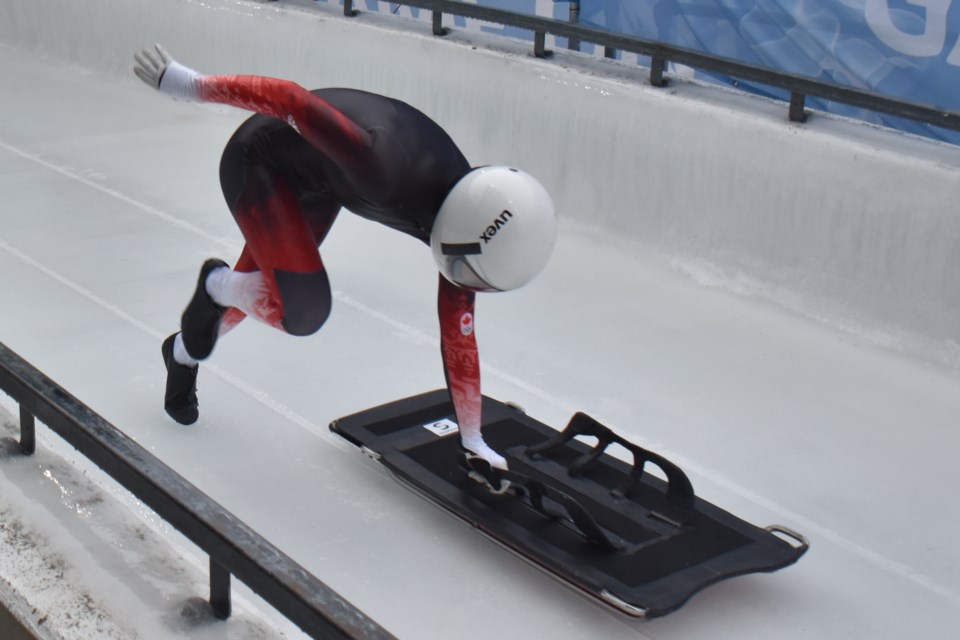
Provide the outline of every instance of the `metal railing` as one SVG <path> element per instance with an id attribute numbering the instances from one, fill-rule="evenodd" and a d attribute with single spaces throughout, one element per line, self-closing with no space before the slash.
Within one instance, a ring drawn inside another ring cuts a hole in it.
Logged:
<path id="1" fill-rule="evenodd" d="M 804 122 L 808 116 L 804 106 L 808 95 L 960 132 L 960 112 L 950 111 L 933 106 L 894 98 L 871 92 L 822 81 L 799 75 L 782 72 L 688 49 L 577 24 L 577 20 L 564 21 L 461 2 L 457 0 L 391 0 L 391 3 L 432 11 L 432 33 L 440 37 L 450 32 L 442 25 L 443 15 L 447 14 L 532 31 L 534 35 L 534 56 L 547 58 L 550 54 L 545 45 L 547 34 L 568 39 L 572 48 L 577 48 L 582 41 L 605 47 L 605 57 L 613 57 L 617 50 L 647 56 L 651 59 L 649 80 L 652 85 L 662 87 L 668 83 L 664 73 L 668 61 L 693 68 L 783 89 L 790 93 L 788 116 L 791 121 Z M 344 16 L 357 16 L 353 0 L 343 0 Z"/>
<path id="2" fill-rule="evenodd" d="M 20 447 L 26 455 L 33 454 L 36 446 L 36 419 L 49 427 L 210 556 L 210 604 L 216 618 L 227 619 L 231 612 L 230 582 L 233 575 L 312 637 L 387 640 L 393 636 L 257 533 L 6 346 L 0 342 L 0 388 L 20 404 Z"/>

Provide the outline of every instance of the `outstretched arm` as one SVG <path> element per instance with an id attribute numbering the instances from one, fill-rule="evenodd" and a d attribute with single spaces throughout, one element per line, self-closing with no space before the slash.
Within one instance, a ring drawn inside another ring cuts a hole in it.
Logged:
<path id="1" fill-rule="evenodd" d="M 203 75 L 173 60 L 162 47 L 156 45 L 154 49 L 145 49 L 135 55 L 136 65 L 133 71 L 148 85 L 176 99 L 220 103 L 275 117 L 287 123 L 321 151 L 341 166 L 348 167 L 362 162 L 363 152 L 371 148 L 372 135 L 327 102 L 292 81 L 251 75 Z"/>
<path id="2" fill-rule="evenodd" d="M 461 442 L 465 448 L 487 460 L 492 466 L 506 469 L 506 461 L 484 442 L 481 432 L 482 427 L 480 364 L 474 328 L 474 313 L 475 293 L 455 286 L 441 275 L 439 279 L 438 307 L 441 335 L 441 348 L 448 388 L 453 402 L 460 431 Z"/>

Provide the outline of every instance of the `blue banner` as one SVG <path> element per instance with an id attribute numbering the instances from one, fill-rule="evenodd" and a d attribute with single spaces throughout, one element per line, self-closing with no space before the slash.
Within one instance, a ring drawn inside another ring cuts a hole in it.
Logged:
<path id="1" fill-rule="evenodd" d="M 847 86 L 960 112 L 960 0 L 678 0 L 581 0 L 580 21 L 585 24 Z M 807 99 L 810 107 L 960 144 L 960 134 L 827 101 Z M 788 100 L 787 92 L 696 71 L 694 76 L 735 85 L 753 92 Z"/>
<path id="2" fill-rule="evenodd" d="M 580 0 L 579 21 L 583 24 L 695 50 L 759 66 L 818 79 L 952 111 L 960 111 L 960 0 Z M 809 107 L 959 144 L 960 133 L 808 96 Z M 469 3 L 568 21 L 571 0 L 462 0 Z M 788 101 L 789 92 L 706 72 L 673 67 L 672 71 Z M 427 21 L 431 12 L 380 0 L 354 0 L 354 5 L 361 10 L 388 12 Z M 481 23 L 472 27 L 483 32 L 530 40 L 531 32 L 506 26 Z M 464 18 L 455 17 L 454 27 L 470 28 Z M 582 50 L 590 51 L 592 45 L 585 43 Z M 565 46 L 565 40 L 560 38 L 556 46 Z"/>

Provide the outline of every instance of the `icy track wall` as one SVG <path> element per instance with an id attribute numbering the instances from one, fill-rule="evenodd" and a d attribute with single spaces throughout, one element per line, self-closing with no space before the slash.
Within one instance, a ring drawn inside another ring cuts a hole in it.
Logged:
<path id="1" fill-rule="evenodd" d="M 787 122 L 785 106 L 676 80 L 667 90 L 647 86 L 640 71 L 559 51 L 552 61 L 532 58 L 529 43 L 506 44 L 494 51 L 483 35 L 459 31 L 443 39 L 431 36 L 428 25 L 387 15 L 364 14 L 349 20 L 334 3 L 259 3 L 242 0 L 4 0 L 0 7 L 0 42 L 137 84 L 130 70 L 132 53 L 145 44 L 161 42 L 181 61 L 206 73 L 259 73 L 288 77 L 308 87 L 349 86 L 389 94 L 422 108 L 450 131 L 474 164 L 513 163 L 540 177 L 554 195 L 568 234 L 586 229 L 636 245 L 631 250 L 662 254 L 703 282 L 773 299 L 804 312 L 933 346 L 933 351 L 956 350 L 960 329 L 960 149 L 826 117 L 816 117 L 804 126 Z"/>

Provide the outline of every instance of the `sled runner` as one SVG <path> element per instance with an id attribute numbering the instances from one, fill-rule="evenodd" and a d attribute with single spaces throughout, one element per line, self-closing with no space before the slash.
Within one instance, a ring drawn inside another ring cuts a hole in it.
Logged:
<path id="1" fill-rule="evenodd" d="M 483 397 L 484 438 L 508 460 L 509 472 L 499 472 L 480 459 L 465 457 L 460 445 L 452 406 L 446 390 L 438 390 L 375 407 L 334 421 L 329 427 L 387 467 L 400 480 L 489 537 L 571 585 L 630 616 L 644 618 L 662 616 L 679 608 L 696 592 L 722 579 L 755 572 L 772 572 L 796 562 L 809 548 L 804 537 L 780 526 L 758 528 L 697 497 L 684 471 L 663 457 L 629 442 L 583 413 L 576 414 L 561 433 L 537 421 L 511 405 Z M 632 455 L 632 464 L 609 454 L 612 444 Z M 659 468 L 664 479 L 649 472 L 650 464 Z"/>

